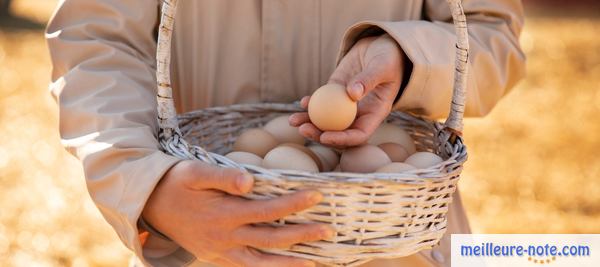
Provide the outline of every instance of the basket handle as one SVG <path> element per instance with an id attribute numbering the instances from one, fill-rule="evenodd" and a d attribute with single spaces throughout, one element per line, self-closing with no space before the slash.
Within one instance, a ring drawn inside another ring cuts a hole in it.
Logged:
<path id="1" fill-rule="evenodd" d="M 180 132 L 176 116 L 176 112 L 172 96 L 172 91 L 170 73 L 171 47 L 171 42 L 176 11 L 177 4 L 178 0 L 163 0 L 157 45 L 157 52 L 156 56 L 157 62 L 157 101 L 158 121 L 160 129 L 160 136 L 168 139 L 174 134 Z M 463 124 L 463 120 L 466 98 L 466 78 L 468 70 L 468 58 L 469 48 L 467 27 L 466 20 L 462 6 L 461 0 L 446 0 L 449 4 L 455 28 L 457 38 L 456 47 L 455 67 L 453 93 L 450 112 L 445 123 L 446 128 L 455 135 L 461 135 Z"/>

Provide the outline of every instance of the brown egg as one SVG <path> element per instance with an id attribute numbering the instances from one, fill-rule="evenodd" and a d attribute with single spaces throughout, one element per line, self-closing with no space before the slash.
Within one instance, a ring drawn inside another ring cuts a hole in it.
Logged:
<path id="1" fill-rule="evenodd" d="M 347 149 L 343 152 L 340 161 L 340 166 L 342 171 L 347 172 L 366 173 L 370 173 L 375 171 L 381 167 L 391 163 L 391 160 L 383 150 L 376 146 L 370 145 L 363 145 L 361 146 L 355 147 Z"/>
<path id="2" fill-rule="evenodd" d="M 272 150 L 267 153 L 263 159 L 262 166 L 269 169 L 281 169 L 296 170 L 314 172 L 319 172 L 318 166 L 311 157 L 302 151 L 298 149 L 291 146 L 278 146 Z"/>
<path id="3" fill-rule="evenodd" d="M 416 147 L 414 142 L 409 134 L 400 127 L 392 124 L 386 123 L 382 123 L 375 131 L 369 139 L 367 143 L 374 145 L 379 145 L 385 143 L 395 143 L 403 146 L 410 155 L 416 152 Z"/>
<path id="4" fill-rule="evenodd" d="M 321 161 L 317 154 L 315 152 L 304 146 L 296 144 L 297 143 L 285 143 L 280 145 L 281 146 L 287 146 L 295 148 L 303 152 L 312 158 L 313 160 L 317 165 L 319 169 L 319 171 L 323 171 L 323 166 Z"/>
<path id="5" fill-rule="evenodd" d="M 254 154 L 247 152 L 239 151 L 235 151 L 227 154 L 224 156 L 232 160 L 237 163 L 242 164 L 246 164 L 258 166 L 261 166 L 262 162 L 262 158 Z"/>
<path id="6" fill-rule="evenodd" d="M 413 166 L 405 163 L 399 162 L 393 162 L 380 168 L 376 170 L 376 172 L 381 173 L 400 173 L 402 172 L 417 169 Z"/>
<path id="7" fill-rule="evenodd" d="M 382 149 L 389 156 L 393 163 L 394 162 L 402 162 L 407 159 L 409 155 L 404 146 L 394 143 L 393 143 L 387 142 L 389 143 L 384 143 L 377 146 Z"/>
<path id="8" fill-rule="evenodd" d="M 339 157 L 337 153 L 331 148 L 322 145 L 314 144 L 315 145 L 310 145 L 308 148 L 314 152 L 319 158 L 320 162 L 322 163 L 323 167 L 322 171 L 332 171 L 339 163 Z"/>
<path id="9" fill-rule="evenodd" d="M 260 157 L 264 157 L 266 153 L 278 145 L 277 140 L 268 132 L 262 129 L 249 129 L 244 132 L 238 137 L 233 146 L 233 151 L 240 151 L 252 153 Z"/>
<path id="10" fill-rule="evenodd" d="M 288 121 L 289 115 L 285 115 L 283 116 L 279 116 L 269 122 L 262 128 L 271 134 L 277 139 L 279 143 L 295 143 L 303 146 L 305 142 L 305 138 L 299 133 L 298 128 L 290 126 Z"/>
<path id="11" fill-rule="evenodd" d="M 437 155 L 433 153 L 427 152 L 418 152 L 406 158 L 405 163 L 406 163 L 420 169 L 431 167 L 444 161 L 443 160 L 443 159 Z"/>
<path id="12" fill-rule="evenodd" d="M 342 172 L 340 165 L 338 164 L 333 170 L 333 172 Z"/>
<path id="13" fill-rule="evenodd" d="M 326 84 L 315 91 L 312 95 L 309 102 L 308 111 L 311 122 L 318 128 L 323 131 L 341 131 L 347 129 L 353 122 L 356 116 L 357 110 L 357 102 L 353 101 L 347 93 L 344 86 L 337 84 Z"/>

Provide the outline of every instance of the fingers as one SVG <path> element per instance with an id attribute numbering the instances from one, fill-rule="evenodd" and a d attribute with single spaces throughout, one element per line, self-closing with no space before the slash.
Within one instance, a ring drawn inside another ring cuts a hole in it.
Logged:
<path id="1" fill-rule="evenodd" d="M 227 255 L 231 260 L 239 264 L 239 266 L 245 266 L 278 267 L 282 266 L 299 267 L 314 267 L 315 263 L 311 261 L 287 256 L 282 256 L 263 253 L 252 248 L 245 247 L 240 249 L 237 248 L 230 251 Z"/>
<path id="2" fill-rule="evenodd" d="M 291 115 L 289 121 L 291 126 L 299 127 L 299 131 L 301 135 L 305 137 L 313 140 L 319 143 L 319 138 L 322 132 L 322 131 L 318 129 L 315 125 L 310 122 L 310 118 L 307 112 L 302 112 L 300 113 L 296 113 Z M 301 99 L 300 104 L 303 109 L 308 109 L 308 104 L 310 100 L 310 96 L 306 96 Z"/>
<path id="3" fill-rule="evenodd" d="M 347 85 L 346 89 L 348 94 L 355 102 L 360 100 L 379 85 L 388 81 L 386 79 L 386 72 L 377 67 L 369 67 L 364 69 L 360 72 L 351 78 Z"/>
<path id="4" fill-rule="evenodd" d="M 315 125 L 310 122 L 309 116 L 307 112 L 303 112 L 299 113 L 295 113 L 289 116 L 289 124 L 294 127 L 299 127 L 298 132 L 303 136 L 311 139 L 315 141 L 319 142 L 319 137 L 322 132 Z"/>
<path id="5" fill-rule="evenodd" d="M 318 191 L 312 190 L 307 190 L 281 196 L 277 198 L 266 200 L 257 200 L 251 201 L 239 199 L 235 204 L 240 206 L 240 208 L 236 208 L 237 212 L 237 216 L 242 224 L 255 223 L 273 221 L 284 217 L 292 213 L 301 211 L 315 205 L 322 200 L 322 196 Z"/>
<path id="6" fill-rule="evenodd" d="M 258 248 L 288 248 L 295 244 L 306 242 L 316 241 L 326 239 L 330 239 L 335 233 L 330 226 L 321 224 L 299 224 L 280 227 L 262 226 L 255 226 L 247 225 L 237 229 L 233 236 L 235 242 L 245 245 Z"/>
<path id="7" fill-rule="evenodd" d="M 308 104 L 310 100 L 310 96 L 305 96 L 301 99 L 300 104 L 303 109 L 308 109 Z"/>
<path id="8" fill-rule="evenodd" d="M 297 127 L 301 126 L 302 124 L 310 122 L 310 120 L 309 116 L 307 112 L 301 112 L 299 113 L 295 113 L 291 115 L 290 116 L 288 120 L 290 126 Z"/>
<path id="9" fill-rule="evenodd" d="M 193 161 L 192 165 L 189 170 L 188 174 L 190 178 L 188 185 L 194 189 L 198 190 L 205 189 L 214 189 L 223 191 L 233 195 L 242 195 L 247 193 L 252 189 L 254 181 L 253 177 L 249 173 L 243 172 L 237 169 L 216 167 L 199 161 Z"/>
<path id="10" fill-rule="evenodd" d="M 322 133 L 322 131 L 317 128 L 314 124 L 310 123 L 304 123 L 299 127 L 299 131 L 302 136 L 309 138 L 317 142 L 320 142 L 320 137 Z"/>
<path id="11" fill-rule="evenodd" d="M 299 112 L 292 114 L 289 118 L 289 122 L 290 126 L 297 127 L 305 123 L 310 121 L 309 116 L 307 112 Z M 300 103 L 301 107 L 306 110 L 307 108 L 308 110 L 308 105 L 310 98 L 310 96 L 305 96 L 301 99 Z"/>
<path id="12" fill-rule="evenodd" d="M 320 142 L 323 144 L 338 147 L 357 146 L 366 143 L 369 137 L 381 123 L 386 116 L 386 112 L 371 112 L 357 117 L 355 121 L 349 129 L 337 132 L 324 132 L 320 137 Z"/>
<path id="13" fill-rule="evenodd" d="M 289 116 L 289 122 L 290 126 L 297 127 L 300 134 L 305 137 L 313 140 L 319 142 L 319 137 L 322 132 L 315 125 L 310 122 L 309 116 L 307 112 L 301 112 L 299 113 L 295 113 Z M 308 98 L 306 96 L 303 100 Z"/>
<path id="14" fill-rule="evenodd" d="M 218 265 L 216 266 L 223 267 L 242 267 L 243 265 L 239 263 L 233 262 L 232 260 L 224 258 L 217 258 L 219 259 L 214 259 L 209 262 Z"/>
<path id="15" fill-rule="evenodd" d="M 362 144 L 366 142 L 368 138 L 367 134 L 361 130 L 357 129 L 348 129 L 344 131 L 330 132 L 326 132 L 322 134 L 321 139 L 321 143 L 327 145 L 338 147 L 355 146 Z"/>

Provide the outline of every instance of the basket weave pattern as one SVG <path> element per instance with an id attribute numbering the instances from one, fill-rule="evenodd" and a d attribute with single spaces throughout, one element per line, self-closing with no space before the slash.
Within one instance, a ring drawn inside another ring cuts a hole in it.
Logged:
<path id="1" fill-rule="evenodd" d="M 220 166 L 244 169 L 255 176 L 255 185 L 252 192 L 244 197 L 251 199 L 268 199 L 308 188 L 317 188 L 324 196 L 323 201 L 314 207 L 267 224 L 275 226 L 291 224 L 320 222 L 332 225 L 336 231 L 335 237 L 330 240 L 299 244 L 287 249 L 270 249 L 265 251 L 272 253 L 311 259 L 327 265 L 354 266 L 376 258 L 390 258 L 406 256 L 436 245 L 446 230 L 447 222 L 446 214 L 463 165 L 467 158 L 467 153 L 460 134 L 464 109 L 468 51 L 468 41 L 466 33 L 466 22 L 459 0 L 447 0 L 451 8 L 457 32 L 456 68 L 453 100 L 449 117 L 444 124 L 399 112 L 392 112 L 386 120 L 405 129 L 415 141 L 418 150 L 438 153 L 445 161 L 432 167 L 392 174 L 375 173 L 365 174 L 333 172 L 317 173 L 289 170 L 272 170 L 250 165 L 241 165 L 221 155 L 230 151 L 236 137 L 246 129 L 260 127 L 276 116 L 302 111 L 297 104 L 275 104 L 271 103 L 236 105 L 198 110 L 177 116 L 173 104 L 169 74 L 170 54 L 170 43 L 177 0 L 164 0 L 157 52 L 158 110 L 160 130 L 158 139 L 166 153 L 185 159 L 196 159 Z"/>

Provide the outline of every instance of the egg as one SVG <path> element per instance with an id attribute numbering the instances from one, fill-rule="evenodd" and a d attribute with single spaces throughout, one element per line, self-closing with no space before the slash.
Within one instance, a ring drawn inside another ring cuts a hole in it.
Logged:
<path id="1" fill-rule="evenodd" d="M 305 142 L 305 138 L 299 133 L 298 128 L 290 126 L 288 121 L 289 115 L 281 116 L 274 118 L 266 124 L 263 129 L 271 134 L 276 138 L 279 143 L 295 143 L 303 146 Z"/>
<path id="2" fill-rule="evenodd" d="M 414 142 L 410 135 L 400 127 L 392 124 L 386 123 L 382 123 L 375 131 L 369 139 L 367 143 L 374 145 L 379 145 L 385 143 L 395 143 L 403 146 L 410 155 L 416 152 L 416 147 Z"/>
<path id="3" fill-rule="evenodd" d="M 311 145 L 307 147 L 315 153 L 318 157 L 323 166 L 322 171 L 331 171 L 335 169 L 335 168 L 339 163 L 339 157 L 337 153 L 331 148 L 324 146 L 316 144 L 315 145 Z"/>
<path id="4" fill-rule="evenodd" d="M 389 143 L 384 143 L 377 146 L 380 148 L 389 156 L 393 163 L 394 162 L 402 162 L 407 159 L 409 155 L 404 146 L 394 143 L 393 143 L 387 142 Z"/>
<path id="5" fill-rule="evenodd" d="M 333 170 L 333 172 L 342 172 L 340 165 L 338 164 Z"/>
<path id="6" fill-rule="evenodd" d="M 353 101 L 347 93 L 344 86 L 337 84 L 326 84 L 315 91 L 311 96 L 308 107 L 308 112 L 310 120 L 316 127 L 323 131 L 341 131 L 347 129 L 353 122 L 357 113 L 357 102 Z"/>
<path id="7" fill-rule="evenodd" d="M 383 150 L 376 146 L 370 145 L 364 145 L 360 146 L 347 149 L 343 152 L 340 161 L 340 166 L 342 171 L 347 172 L 366 173 L 370 173 L 375 171 L 381 167 L 386 165 L 392 162 L 391 160 Z"/>
<path id="8" fill-rule="evenodd" d="M 376 172 L 381 173 L 398 173 L 402 172 L 417 169 L 413 166 L 405 163 L 399 162 L 393 162 L 380 168 L 376 170 Z"/>
<path id="9" fill-rule="evenodd" d="M 278 145 L 277 139 L 272 135 L 268 132 L 262 129 L 249 129 L 244 132 L 238 137 L 233 146 L 233 151 L 240 151 L 252 153 L 260 157 L 264 157 L 266 154 L 268 152 Z"/>
<path id="10" fill-rule="evenodd" d="M 296 144 L 297 143 L 285 143 L 280 145 L 281 146 L 289 146 L 297 149 L 303 152 L 312 158 L 312 159 L 317 165 L 320 172 L 321 170 L 322 172 L 323 168 L 322 162 L 316 153 L 308 148 L 304 146 Z"/>
<path id="11" fill-rule="evenodd" d="M 258 166 L 261 166 L 262 162 L 262 158 L 254 154 L 246 152 L 239 151 L 235 151 L 227 154 L 224 156 L 232 160 L 237 163 L 242 164 L 246 164 Z"/>
<path id="12" fill-rule="evenodd" d="M 272 150 L 267 153 L 263 159 L 262 166 L 269 169 L 284 169 L 304 171 L 314 172 L 318 172 L 319 170 L 317 165 L 310 156 L 298 149 L 290 146 L 278 146 Z"/>
<path id="13" fill-rule="evenodd" d="M 443 162 L 443 159 L 437 155 L 433 153 L 429 152 L 418 152 L 408 157 L 405 161 L 405 163 L 421 169 L 430 167 L 440 163 Z"/>

